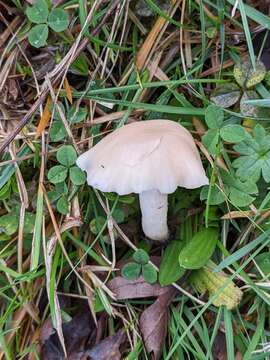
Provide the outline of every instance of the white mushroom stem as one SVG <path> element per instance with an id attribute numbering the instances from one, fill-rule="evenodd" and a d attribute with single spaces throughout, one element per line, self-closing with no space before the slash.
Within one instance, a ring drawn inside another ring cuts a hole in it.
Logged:
<path id="1" fill-rule="evenodd" d="M 169 236 L 169 232 L 167 224 L 168 198 L 167 194 L 162 194 L 156 190 L 149 191 L 145 191 L 139 194 L 140 205 L 142 216 L 142 227 L 144 232 L 147 237 L 153 240 L 162 241 L 166 241 Z"/>

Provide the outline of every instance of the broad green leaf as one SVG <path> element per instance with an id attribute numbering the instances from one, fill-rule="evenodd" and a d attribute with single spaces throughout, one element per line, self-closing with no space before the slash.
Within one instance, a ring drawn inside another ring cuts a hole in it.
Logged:
<path id="1" fill-rule="evenodd" d="M 84 172 L 79 168 L 76 166 L 74 166 L 70 168 L 70 178 L 73 184 L 79 186 L 84 184 L 86 180 L 86 176 Z"/>
<path id="2" fill-rule="evenodd" d="M 65 167 L 61 165 L 56 165 L 50 169 L 47 176 L 48 176 L 48 180 L 52 183 L 55 184 L 63 182 L 66 178 L 67 177 L 68 169 Z"/>
<path id="3" fill-rule="evenodd" d="M 70 145 L 64 145 L 57 151 L 57 155 L 56 156 L 59 163 L 67 167 L 70 167 L 75 164 L 77 157 L 77 155 L 75 149 Z"/>
<path id="4" fill-rule="evenodd" d="M 115 209 L 112 214 L 112 215 L 114 219 L 118 224 L 123 223 L 125 219 L 125 215 L 124 211 L 120 208 L 115 208 Z"/>
<path id="5" fill-rule="evenodd" d="M 145 281 L 151 284 L 157 282 L 157 272 L 153 266 L 154 265 L 148 264 L 146 264 L 142 266 L 142 274 Z"/>
<path id="6" fill-rule="evenodd" d="M 141 272 L 141 265 L 137 263 L 136 263 L 131 262 L 125 265 L 124 265 L 121 271 L 122 276 L 126 279 L 129 280 L 135 280 L 140 276 Z"/>
<path id="7" fill-rule="evenodd" d="M 241 207 L 249 205 L 255 198 L 253 195 L 258 193 L 258 189 L 255 183 L 251 181 L 251 179 L 244 181 L 240 181 L 240 179 L 235 177 L 229 173 L 224 171 L 220 170 L 220 175 L 221 175 L 224 188 L 224 194 L 216 185 L 211 188 L 211 194 L 209 204 L 212 205 L 217 205 L 223 203 L 227 196 L 234 206 Z M 208 197 L 209 186 L 202 187 L 200 198 L 201 196 L 201 200 L 206 200 Z"/>
<path id="8" fill-rule="evenodd" d="M 13 216 L 15 215 L 10 213 L 0 217 L 0 233 L 4 233 L 3 232 L 7 235 L 11 235 L 15 233 L 16 232 L 18 228 L 19 220 L 18 216 Z"/>
<path id="9" fill-rule="evenodd" d="M 221 128 L 220 133 L 221 138 L 225 141 L 235 143 L 237 143 L 244 140 L 246 135 L 246 133 L 243 127 L 239 125 L 235 124 L 229 124 L 231 125 L 227 125 Z"/>
<path id="10" fill-rule="evenodd" d="M 66 197 L 67 196 L 61 196 L 58 200 L 56 205 L 58 212 L 64 215 L 67 215 L 69 211 L 69 203 Z"/>
<path id="11" fill-rule="evenodd" d="M 61 196 L 61 194 L 54 190 L 53 191 L 49 191 L 47 195 L 48 195 L 48 200 L 49 198 L 50 203 L 53 203 L 58 200 Z"/>
<path id="12" fill-rule="evenodd" d="M 163 256 L 161 261 L 159 275 L 159 283 L 163 286 L 169 285 L 174 282 L 181 278 L 184 274 L 186 270 L 184 268 L 180 267 L 178 259 L 180 252 L 184 245 L 184 241 L 175 241 L 175 240 L 170 242 L 168 246 L 166 248 Z"/>
<path id="13" fill-rule="evenodd" d="M 219 137 L 219 130 L 214 129 L 210 129 L 203 135 L 202 139 L 203 143 L 208 150 L 211 154 L 216 155 L 218 152 Z"/>
<path id="14" fill-rule="evenodd" d="M 211 189 L 211 192 L 209 200 L 209 205 L 218 205 L 224 202 L 226 198 L 226 195 L 222 194 L 224 193 L 220 191 L 218 187 L 214 185 Z M 208 199 L 209 186 L 204 186 L 201 191 L 200 198 L 201 200 L 205 200 Z M 225 192 L 226 194 L 226 191 Z"/>
<path id="15" fill-rule="evenodd" d="M 211 105 L 209 106 L 208 106 L 205 112 L 205 120 L 207 125 L 209 129 L 218 129 L 222 126 L 224 119 L 224 114 L 223 109 L 215 105 Z"/>
<path id="16" fill-rule="evenodd" d="M 68 193 L 68 188 L 65 182 L 60 182 L 62 183 L 57 183 L 55 186 L 55 191 L 59 193 L 61 195 L 65 195 L 63 194 L 67 195 Z"/>
<path id="17" fill-rule="evenodd" d="M 149 261 L 149 256 L 146 251 L 142 249 L 138 249 L 133 255 L 133 259 L 138 263 L 143 265 L 148 263 Z"/>
<path id="18" fill-rule="evenodd" d="M 237 63 L 234 67 L 234 76 L 237 82 L 241 87 L 249 89 L 250 88 L 255 86 L 255 85 L 260 83 L 264 78 L 266 73 L 266 69 L 264 65 L 261 61 L 257 60 L 255 66 L 256 64 L 255 69 L 253 67 L 251 63 L 248 59 L 247 59 Z"/>
<path id="19" fill-rule="evenodd" d="M 74 104 L 73 106 L 68 109 L 67 115 L 67 119 L 71 125 L 72 124 L 79 123 L 86 119 L 88 112 L 86 107 L 79 107 L 78 110 Z"/>
<path id="20" fill-rule="evenodd" d="M 187 269 L 198 269 L 205 265 L 212 255 L 215 249 L 218 238 L 218 230 L 215 228 L 206 228 L 201 230 L 193 236 L 191 240 L 184 246 L 180 252 L 179 257 L 179 262 L 181 266 Z"/>
<path id="21" fill-rule="evenodd" d="M 240 207 L 246 206 L 253 202 L 255 198 L 248 194 L 235 188 L 231 188 L 230 191 L 229 198 L 233 205 Z"/>
<path id="22" fill-rule="evenodd" d="M 238 86 L 236 84 L 232 83 L 225 83 L 225 84 L 218 86 L 210 97 L 210 100 L 218 106 L 224 108 L 228 108 L 235 104 L 240 98 L 240 90 Z"/>
<path id="23" fill-rule="evenodd" d="M 29 20 L 34 23 L 39 24 L 44 23 L 48 20 L 47 19 L 49 12 L 47 4 L 45 0 L 36 0 L 33 5 L 34 6 L 28 7 L 27 6 L 26 13 L 26 14 Z"/>
<path id="24" fill-rule="evenodd" d="M 57 142 L 64 139 L 67 134 L 64 124 L 63 125 L 62 121 L 54 121 L 50 130 L 50 137 L 53 142 Z"/>
<path id="25" fill-rule="evenodd" d="M 62 9 L 58 8 L 56 8 L 51 11 L 48 18 L 48 24 L 50 28 L 56 32 L 60 32 L 65 30 L 66 29 L 67 29 L 69 22 L 69 20 L 67 12 Z"/>
<path id="26" fill-rule="evenodd" d="M 29 33 L 28 38 L 30 44 L 34 47 L 39 48 L 45 45 L 48 37 L 48 28 L 46 24 L 40 24 L 42 25 L 37 25 L 32 28 Z"/>
<path id="27" fill-rule="evenodd" d="M 97 217 L 91 220 L 90 225 L 90 230 L 93 234 L 97 235 L 104 226 L 106 223 L 106 219 L 104 217 L 100 216 Z"/>
<path id="28" fill-rule="evenodd" d="M 242 180 L 253 180 L 253 182 L 257 182 L 262 175 L 266 182 L 270 182 L 270 135 L 267 135 L 264 128 L 258 124 L 253 128 L 253 137 L 248 133 L 245 140 L 234 146 L 234 150 L 238 152 L 241 155 L 233 161 L 233 165 L 236 169 L 236 175 Z"/>

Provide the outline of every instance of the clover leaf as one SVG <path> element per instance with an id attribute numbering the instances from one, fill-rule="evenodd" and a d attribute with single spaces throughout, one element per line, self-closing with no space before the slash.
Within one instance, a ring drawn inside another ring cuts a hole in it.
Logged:
<path id="1" fill-rule="evenodd" d="M 233 163 L 233 167 L 237 169 L 236 174 L 242 181 L 251 180 L 256 183 L 260 179 L 261 175 L 265 181 L 268 182 L 270 181 L 270 135 L 266 135 L 266 131 L 261 125 L 257 124 L 253 130 L 253 136 L 247 133 L 245 140 L 234 146 L 234 150 L 238 152 L 240 155 Z"/>
<path id="2" fill-rule="evenodd" d="M 224 202 L 228 198 L 231 203 L 235 206 L 239 207 L 243 207 L 248 205 L 252 203 L 255 199 L 254 195 L 258 193 L 258 189 L 255 183 L 250 179 L 243 181 L 229 173 L 223 170 L 220 170 L 220 175 L 222 179 L 223 184 L 223 188 L 221 191 L 220 186 L 216 185 L 212 187 L 210 195 L 209 204 L 212 205 L 218 205 Z M 201 191 L 201 200 L 207 199 L 208 197 L 209 186 L 204 186 Z"/>
<path id="3" fill-rule="evenodd" d="M 39 24 L 44 23 L 48 20 L 47 19 L 49 13 L 48 6 L 45 0 L 36 0 L 33 6 L 29 7 L 27 7 L 26 12 L 26 14 L 29 20 L 34 23 Z"/>
<path id="4" fill-rule="evenodd" d="M 213 93 L 210 97 L 210 100 L 215 104 L 224 108 L 228 108 L 235 104 L 239 100 L 240 96 L 240 90 L 238 86 L 236 84 L 232 83 L 226 83 L 219 86 L 217 86 Z"/>
<path id="5" fill-rule="evenodd" d="M 133 255 L 133 260 L 136 262 L 131 262 L 124 265 L 121 271 L 122 276 L 126 279 L 132 281 L 137 279 L 141 275 L 142 275 L 145 281 L 151 284 L 155 283 L 157 280 L 157 272 L 153 265 L 149 263 L 149 255 L 142 249 L 138 249 Z"/>
<path id="6" fill-rule="evenodd" d="M 137 279 L 140 275 L 142 270 L 142 266 L 139 264 L 134 262 L 130 262 L 130 263 L 125 264 L 122 269 L 121 273 L 124 278 L 132 281 Z"/>
<path id="7" fill-rule="evenodd" d="M 75 150 L 73 146 L 69 145 L 63 145 L 57 152 L 57 156 L 56 154 L 57 159 L 60 164 L 65 166 L 68 168 L 69 168 L 73 165 L 74 165 L 77 158 L 77 155 Z"/>
<path id="8" fill-rule="evenodd" d="M 264 78 L 266 73 L 266 69 L 263 63 L 259 60 L 257 60 L 255 64 L 255 69 L 248 58 L 237 63 L 234 67 L 234 75 L 235 79 L 240 86 L 244 88 L 250 88 L 255 86 L 255 85 L 260 83 Z"/>
<path id="9" fill-rule="evenodd" d="M 203 136 L 202 139 L 203 143 L 212 155 L 217 155 L 221 150 L 221 146 L 219 146 L 221 139 L 227 142 L 236 143 L 240 142 L 245 139 L 246 133 L 244 129 L 241 125 L 228 123 L 228 121 L 224 121 L 224 114 L 223 109 L 215 105 L 210 105 L 206 110 L 205 121 L 209 129 Z"/>
<path id="10" fill-rule="evenodd" d="M 41 24 L 34 26 L 30 31 L 28 37 L 29 43 L 33 46 L 37 48 L 43 47 L 46 43 L 48 36 L 48 28 L 46 24 Z"/>
<path id="11" fill-rule="evenodd" d="M 49 15 L 48 20 L 48 24 L 53 31 L 58 32 L 64 31 L 68 26 L 69 22 L 68 15 L 63 9 L 55 8 L 57 9 L 53 9 Z"/>

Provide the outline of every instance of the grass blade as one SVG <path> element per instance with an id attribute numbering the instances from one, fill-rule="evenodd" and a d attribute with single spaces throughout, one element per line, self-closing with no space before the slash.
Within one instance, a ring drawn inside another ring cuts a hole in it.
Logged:
<path id="1" fill-rule="evenodd" d="M 227 349 L 227 359 L 229 360 L 233 360 L 235 359 L 234 352 L 233 330 L 232 323 L 232 318 L 231 311 L 226 308 L 224 308 L 224 317 L 225 333 Z"/>

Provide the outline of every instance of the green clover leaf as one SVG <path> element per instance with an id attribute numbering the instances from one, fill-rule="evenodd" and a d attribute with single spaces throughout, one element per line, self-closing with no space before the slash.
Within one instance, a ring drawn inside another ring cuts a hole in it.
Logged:
<path id="1" fill-rule="evenodd" d="M 45 0 L 36 0 L 32 7 L 27 7 L 26 12 L 26 14 L 29 20 L 34 23 L 39 24 L 45 23 L 47 20 L 49 12 L 48 7 L 48 6 Z"/>
<path id="2" fill-rule="evenodd" d="M 234 150 L 238 152 L 240 155 L 237 159 L 233 161 L 233 167 L 237 169 L 236 174 L 240 179 L 244 181 L 251 180 L 256 183 L 260 179 L 261 175 L 267 183 L 270 182 L 270 135 L 266 135 L 265 129 L 261 125 L 257 124 L 253 130 L 253 137 L 249 134 L 247 134 L 245 140 L 234 146 Z"/>

